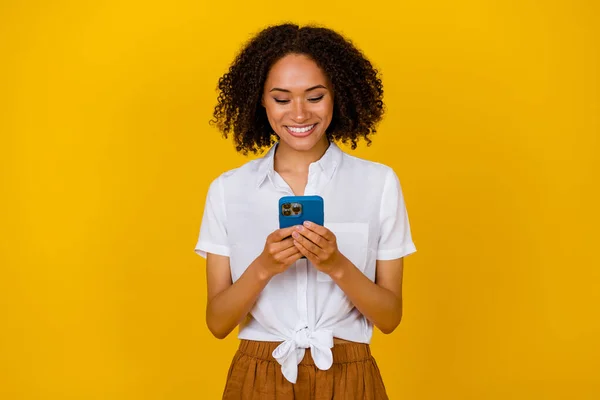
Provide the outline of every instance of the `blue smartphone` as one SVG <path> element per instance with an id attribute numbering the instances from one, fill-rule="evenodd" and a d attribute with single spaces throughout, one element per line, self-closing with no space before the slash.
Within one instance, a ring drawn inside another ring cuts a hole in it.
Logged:
<path id="1" fill-rule="evenodd" d="M 315 196 L 285 196 L 279 199 L 279 222 L 280 228 L 284 228 L 296 225 L 302 225 L 306 220 L 320 225 L 324 225 L 324 205 L 322 197 L 314 195 Z"/>

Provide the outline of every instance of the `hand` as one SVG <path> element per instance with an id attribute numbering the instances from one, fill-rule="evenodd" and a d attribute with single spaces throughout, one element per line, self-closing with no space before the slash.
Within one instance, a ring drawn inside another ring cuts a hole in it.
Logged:
<path id="1" fill-rule="evenodd" d="M 340 252 L 338 248 L 335 235 L 329 229 L 314 223 L 306 221 L 303 226 L 297 226 L 292 235 L 294 241 L 294 245 L 299 251 L 303 255 L 320 271 L 329 274 L 331 274 L 335 268 L 344 257 Z"/>
<path id="2" fill-rule="evenodd" d="M 271 233 L 267 238 L 263 251 L 256 260 L 264 277 L 268 279 L 284 271 L 288 268 L 296 261 L 302 257 L 302 253 L 294 246 L 291 236 L 296 227 L 290 227 L 279 229 Z"/>

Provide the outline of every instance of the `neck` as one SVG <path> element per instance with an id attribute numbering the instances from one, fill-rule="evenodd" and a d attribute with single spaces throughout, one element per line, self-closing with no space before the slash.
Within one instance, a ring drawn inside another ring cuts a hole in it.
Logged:
<path id="1" fill-rule="evenodd" d="M 322 141 L 321 139 L 314 147 L 309 150 L 303 151 L 296 150 L 290 147 L 281 140 L 277 146 L 274 161 L 274 167 L 275 171 L 280 172 L 288 171 L 294 173 L 304 173 L 308 171 L 310 164 L 319 160 L 325 153 L 329 146 L 329 142 L 325 134 Z"/>

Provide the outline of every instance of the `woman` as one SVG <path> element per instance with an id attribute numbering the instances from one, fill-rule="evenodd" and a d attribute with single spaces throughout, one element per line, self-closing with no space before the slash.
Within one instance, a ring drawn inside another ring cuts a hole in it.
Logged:
<path id="1" fill-rule="evenodd" d="M 361 137 L 368 142 L 383 114 L 382 84 L 372 64 L 348 41 L 330 29 L 285 24 L 264 29 L 246 45 L 219 82 L 220 93 L 213 120 L 225 135 L 232 134 L 238 151 L 245 154 L 272 147 L 263 157 L 221 175 L 210 184 L 196 252 L 207 259 L 207 282 L 208 288 L 207 325 L 216 338 L 224 338 L 238 325 L 241 342 L 230 367 L 223 399 L 387 399 L 383 382 L 369 346 L 374 324 L 384 333 L 391 333 L 401 321 L 403 257 L 416 251 L 412 239 L 400 183 L 393 170 L 384 165 L 352 157 L 341 150 L 334 142 L 351 143 L 353 150 Z M 287 195 L 320 195 L 324 200 L 325 227 L 313 223 L 278 230 L 278 199 Z"/>

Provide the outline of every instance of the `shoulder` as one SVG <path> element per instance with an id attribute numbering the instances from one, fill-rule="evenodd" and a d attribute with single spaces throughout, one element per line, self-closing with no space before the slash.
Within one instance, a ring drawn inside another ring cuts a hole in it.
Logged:
<path id="1" fill-rule="evenodd" d="M 365 159 L 343 152 L 342 161 L 342 171 L 353 174 L 356 176 L 363 176 L 372 179 L 384 181 L 393 177 L 396 175 L 393 168 L 385 164 Z"/>
<path id="2" fill-rule="evenodd" d="M 261 166 L 264 161 L 263 158 L 258 158 L 247 162 L 238 167 L 225 171 L 215 178 L 212 183 L 213 185 L 217 184 L 225 187 L 242 185 L 254 180 L 258 179 Z"/>

